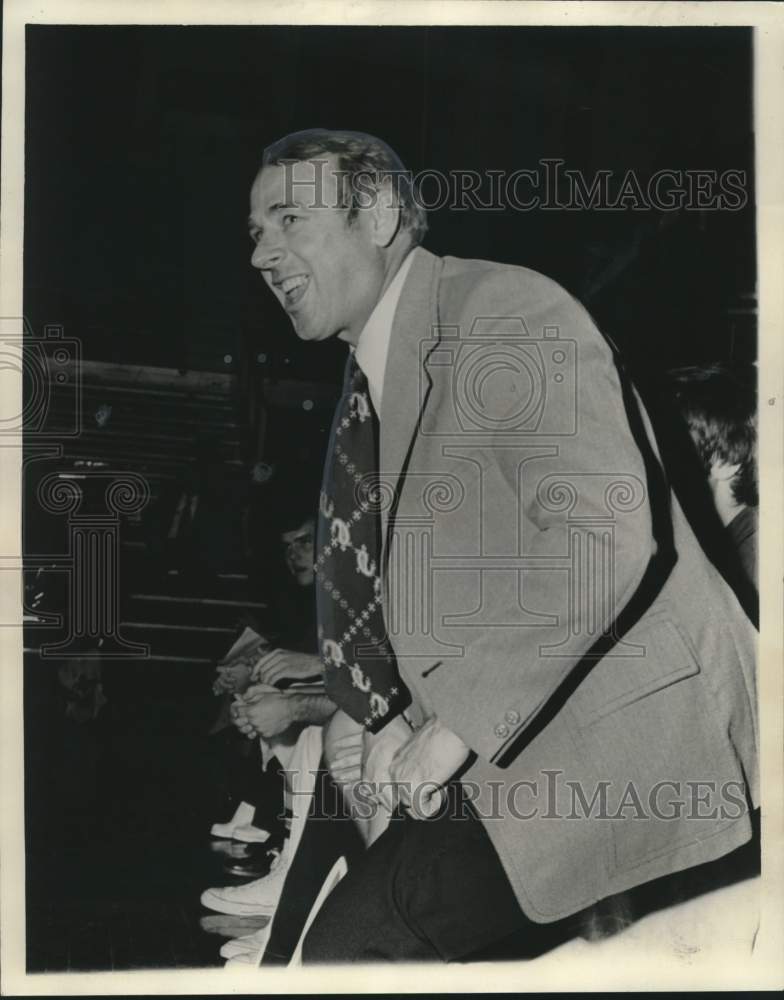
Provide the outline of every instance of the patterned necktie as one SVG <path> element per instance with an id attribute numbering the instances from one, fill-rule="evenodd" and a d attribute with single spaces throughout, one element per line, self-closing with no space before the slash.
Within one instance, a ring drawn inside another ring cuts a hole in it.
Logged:
<path id="1" fill-rule="evenodd" d="M 326 691 L 342 710 L 373 733 L 379 730 L 411 702 L 409 693 L 399 674 L 393 651 L 388 640 L 381 607 L 381 529 L 378 502 L 378 420 L 370 400 L 367 379 L 351 353 L 348 361 L 343 391 L 332 428 L 321 493 L 317 545 L 317 601 L 321 655 L 325 665 Z"/>

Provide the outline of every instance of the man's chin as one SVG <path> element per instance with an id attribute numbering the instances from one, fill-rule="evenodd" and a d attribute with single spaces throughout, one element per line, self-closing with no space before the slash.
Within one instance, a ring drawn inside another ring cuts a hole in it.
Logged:
<path id="1" fill-rule="evenodd" d="M 290 313 L 289 316 L 295 333 L 300 340 L 309 342 L 325 340 L 329 338 L 330 332 L 327 328 L 307 321 L 305 317 L 297 317 L 295 313 Z"/>
<path id="2" fill-rule="evenodd" d="M 306 318 L 297 314 L 297 312 L 289 312 L 288 315 L 296 334 L 300 339 L 305 340 L 313 339 L 313 331 L 312 324 L 308 323 Z"/>

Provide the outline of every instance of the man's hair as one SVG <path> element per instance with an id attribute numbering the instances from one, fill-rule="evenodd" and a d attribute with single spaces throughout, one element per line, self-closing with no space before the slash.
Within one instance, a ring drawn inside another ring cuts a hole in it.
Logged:
<path id="1" fill-rule="evenodd" d="M 281 516 L 278 520 L 277 526 L 279 535 L 287 534 L 298 530 L 307 523 L 311 522 L 313 526 L 315 538 L 316 520 L 316 512 L 312 510 L 297 516 L 290 514 L 287 516 Z"/>
<path id="2" fill-rule="evenodd" d="M 344 130 L 310 129 L 289 134 L 267 147 L 263 152 L 262 167 L 294 161 L 298 162 L 312 160 L 330 155 L 337 156 L 338 169 L 341 173 L 339 184 L 341 207 L 348 209 L 348 223 L 353 221 L 361 204 L 366 203 L 369 185 L 376 189 L 388 178 L 391 182 L 400 210 L 400 228 L 408 233 L 412 246 L 420 245 L 427 231 L 426 211 L 416 199 L 411 176 L 395 152 L 383 141 L 371 135 Z"/>
<path id="3" fill-rule="evenodd" d="M 311 519 L 316 525 L 318 509 L 318 490 L 314 490 L 311 483 L 298 478 L 289 477 L 278 483 L 276 487 L 270 490 L 264 505 L 272 529 L 278 536 L 297 530 Z"/>
<path id="4" fill-rule="evenodd" d="M 676 400 L 687 423 L 698 454 L 707 472 L 715 460 L 730 465 L 740 465 L 731 483 L 732 495 L 737 503 L 752 506 L 758 506 L 756 458 L 756 413 L 757 409 L 756 370 L 754 364 L 729 365 L 716 363 L 705 365 L 682 367 L 670 372 Z"/>

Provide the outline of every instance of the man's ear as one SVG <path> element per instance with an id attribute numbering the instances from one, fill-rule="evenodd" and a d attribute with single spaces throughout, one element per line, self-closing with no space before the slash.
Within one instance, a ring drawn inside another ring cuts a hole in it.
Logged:
<path id="1" fill-rule="evenodd" d="M 377 246 L 386 247 L 392 242 L 398 230 L 400 223 L 400 210 L 398 201 L 391 178 L 386 178 L 376 187 L 374 203 L 371 208 L 371 231 L 374 242 Z"/>

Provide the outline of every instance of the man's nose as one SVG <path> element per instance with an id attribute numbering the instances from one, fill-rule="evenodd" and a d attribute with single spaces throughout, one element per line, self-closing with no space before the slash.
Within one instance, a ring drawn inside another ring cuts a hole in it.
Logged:
<path id="1" fill-rule="evenodd" d="M 282 260 L 285 255 L 285 249 L 278 238 L 274 237 L 265 237 L 256 244 L 251 257 L 251 265 L 260 270 L 267 270 L 277 265 Z"/>

